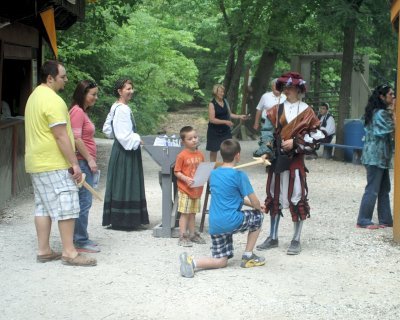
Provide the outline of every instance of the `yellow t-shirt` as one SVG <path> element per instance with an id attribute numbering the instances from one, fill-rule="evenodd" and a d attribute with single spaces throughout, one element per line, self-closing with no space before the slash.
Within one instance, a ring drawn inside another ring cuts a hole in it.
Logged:
<path id="1" fill-rule="evenodd" d="M 26 139 L 25 160 L 25 168 L 28 173 L 44 172 L 70 168 L 70 165 L 63 155 L 57 144 L 51 129 L 55 124 L 66 124 L 67 132 L 70 138 L 72 146 L 74 147 L 74 140 L 67 107 L 62 98 L 53 90 L 47 86 L 39 85 L 31 94 L 27 102 L 25 112 L 25 135 Z"/>

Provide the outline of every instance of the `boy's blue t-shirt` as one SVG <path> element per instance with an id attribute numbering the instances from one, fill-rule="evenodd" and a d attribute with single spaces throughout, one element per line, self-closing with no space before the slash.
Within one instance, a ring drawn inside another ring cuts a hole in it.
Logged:
<path id="1" fill-rule="evenodd" d="M 219 167 L 211 172 L 210 179 L 211 202 L 209 212 L 209 234 L 219 234 L 231 232 L 240 226 L 243 222 L 244 216 L 241 210 L 243 203 L 243 198 L 254 192 L 247 175 L 243 172 L 232 168 L 224 167 Z"/>

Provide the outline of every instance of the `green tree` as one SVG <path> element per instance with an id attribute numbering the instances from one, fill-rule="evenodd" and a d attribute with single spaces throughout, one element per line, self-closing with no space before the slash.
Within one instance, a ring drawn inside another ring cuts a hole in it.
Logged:
<path id="1" fill-rule="evenodd" d="M 318 22 L 316 19 L 317 1 L 312 0 L 300 2 L 285 2 L 283 3 L 278 0 L 272 0 L 270 6 L 271 10 L 263 26 L 259 31 L 259 35 L 253 42 L 252 52 L 256 52 L 258 45 L 258 53 L 262 47 L 260 58 L 256 59 L 255 72 L 251 84 L 253 91 L 253 95 L 255 104 L 251 107 L 251 112 L 254 113 L 256 105 L 265 91 L 269 90 L 269 81 L 273 75 L 278 76 L 283 72 L 288 71 L 290 61 L 293 53 L 299 54 L 315 50 L 319 38 L 318 27 Z M 286 62 L 284 69 L 279 68 L 275 71 L 275 65 L 278 59 Z"/>
<path id="2" fill-rule="evenodd" d="M 225 72 L 224 83 L 227 94 L 227 99 L 234 108 L 237 104 L 239 90 L 240 78 L 243 72 L 246 54 L 253 38 L 253 33 L 255 29 L 264 18 L 266 16 L 270 3 L 262 0 L 249 0 L 231 1 L 219 0 L 219 5 L 227 30 L 229 42 L 229 54 Z"/>
<path id="3" fill-rule="evenodd" d="M 189 32 L 172 30 L 163 26 L 163 22 L 141 10 L 133 13 L 127 24 L 122 26 L 111 42 L 117 44 L 113 49 L 112 69 L 114 70 L 112 74 L 105 75 L 103 84 L 110 89 L 116 78 L 123 75 L 132 75 L 137 92 L 134 102 L 138 112 L 136 116 L 142 121 L 138 121 L 140 129 L 152 128 L 162 114 L 166 112 L 169 106 L 182 103 L 192 99 L 193 91 L 197 86 L 198 71 L 193 61 L 185 57 L 179 49 L 183 47 L 187 48 L 202 49 L 193 42 L 193 35 Z"/>
<path id="4" fill-rule="evenodd" d="M 88 13 L 84 22 L 77 24 L 59 37 L 59 47 L 60 57 L 64 62 L 68 70 L 70 84 L 64 98 L 69 101 L 76 83 L 83 79 L 93 79 L 100 84 L 102 94 L 93 112 L 93 116 L 97 129 L 101 127 L 110 106 L 114 99 L 111 94 L 114 81 L 120 76 L 128 76 L 134 80 L 137 94 L 132 104 L 140 132 L 145 133 L 153 132 L 158 127 L 158 122 L 169 106 L 182 103 L 191 99 L 197 86 L 198 71 L 192 59 L 187 58 L 183 53 L 183 49 L 201 50 L 202 48 L 195 44 L 192 33 L 184 30 L 175 30 L 168 28 L 164 22 L 154 17 L 150 16 L 142 6 L 136 7 L 136 11 L 130 12 L 129 16 L 119 15 L 117 20 L 114 7 L 92 5 L 88 7 Z M 97 18 L 101 14 L 103 21 L 99 27 Z"/>
<path id="5" fill-rule="evenodd" d="M 375 0 L 305 0 L 301 2 L 270 0 L 121 0 L 98 0 L 94 4 L 88 3 L 85 21 L 74 25 L 70 30 L 59 34 L 60 56 L 67 68 L 70 80 L 66 96 L 68 102 L 75 83 L 80 79 L 90 78 L 101 84 L 102 94 L 94 113 L 99 128 L 113 99 L 111 92 L 112 82 L 120 75 L 132 76 L 138 93 L 132 104 L 136 116 L 149 132 L 157 127 L 157 122 L 166 110 L 185 104 L 194 98 L 205 105 L 203 92 L 208 93 L 215 82 L 222 82 L 226 85 L 228 98 L 234 109 L 237 104 L 244 71 L 250 64 L 254 72 L 252 83 L 255 93 L 255 103 L 267 88 L 270 78 L 289 70 L 292 55 L 316 51 L 342 51 L 344 44 L 348 45 L 353 36 L 343 32 L 354 32 L 353 49 L 343 55 L 352 63 L 354 55 L 369 54 L 372 67 L 372 83 L 393 78 L 396 55 L 393 44 L 394 40 L 388 19 L 388 8 Z M 307 85 L 318 92 L 342 84 L 343 98 L 349 89 L 348 73 L 354 68 L 333 60 L 313 63 L 312 82 Z M 348 112 L 348 102 L 344 102 L 342 112 Z M 346 21 L 356 22 L 354 27 L 346 25 Z"/>
<path id="6" fill-rule="evenodd" d="M 383 52 L 385 48 L 393 46 L 393 37 L 390 33 L 389 10 L 381 2 L 377 2 L 373 0 L 336 0 L 329 2 L 321 2 L 320 7 L 320 20 L 324 15 L 325 27 L 334 30 L 340 30 L 340 36 L 343 55 L 341 67 L 340 78 L 339 112 L 337 124 L 337 143 L 343 143 L 344 139 L 344 135 L 343 128 L 344 120 L 350 109 L 351 81 L 351 76 L 352 72 L 355 67 L 354 57 L 355 53 L 363 54 L 367 53 L 380 60 L 380 54 L 390 57 L 394 48 L 387 53 Z M 377 66 L 379 64 L 384 65 L 389 61 L 394 64 L 393 58 L 386 61 L 374 62 Z M 335 155 L 338 158 L 342 158 L 343 154 L 340 150 L 336 150 Z M 381 74 L 389 75 L 392 68 L 388 68 L 389 72 L 381 69 Z M 358 69 L 363 66 L 357 65 Z"/>

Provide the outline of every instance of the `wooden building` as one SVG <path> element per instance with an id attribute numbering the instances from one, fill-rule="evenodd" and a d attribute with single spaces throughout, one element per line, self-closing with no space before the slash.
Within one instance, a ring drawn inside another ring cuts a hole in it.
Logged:
<path id="1" fill-rule="evenodd" d="M 56 58 L 57 54 L 56 30 L 66 30 L 77 21 L 84 18 L 85 0 L 23 0 L 17 1 L 1 0 L 0 5 L 0 128 L 0 208 L 4 207 L 6 201 L 31 184 L 30 179 L 25 170 L 24 164 L 25 142 L 24 119 L 25 104 L 31 92 L 38 82 L 38 71 L 43 61 L 44 46 L 49 46 Z"/>

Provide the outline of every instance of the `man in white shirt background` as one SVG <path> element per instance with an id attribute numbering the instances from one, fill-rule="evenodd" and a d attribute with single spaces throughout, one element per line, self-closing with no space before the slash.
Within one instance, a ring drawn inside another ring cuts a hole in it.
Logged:
<path id="1" fill-rule="evenodd" d="M 286 100 L 286 96 L 280 92 L 276 89 L 276 85 L 277 79 L 273 79 L 271 82 L 271 87 L 272 91 L 263 94 L 256 108 L 256 114 L 254 123 L 253 127 L 255 130 L 259 130 L 260 117 L 262 125 L 261 131 L 260 138 L 258 143 L 259 147 L 256 151 L 252 152 L 254 157 L 259 157 L 265 153 L 265 148 L 264 143 L 263 132 L 266 116 L 266 112 L 270 109 L 276 105 L 281 104 Z"/>
<path id="2" fill-rule="evenodd" d="M 263 94 L 256 108 L 256 114 L 254 123 L 253 128 L 256 130 L 260 129 L 259 128 L 260 119 L 261 117 L 261 123 L 265 122 L 266 115 L 266 111 L 276 105 L 282 103 L 286 100 L 286 96 L 278 91 L 277 91 L 275 86 L 277 79 L 273 79 L 271 82 L 271 87 L 272 91 Z"/>

